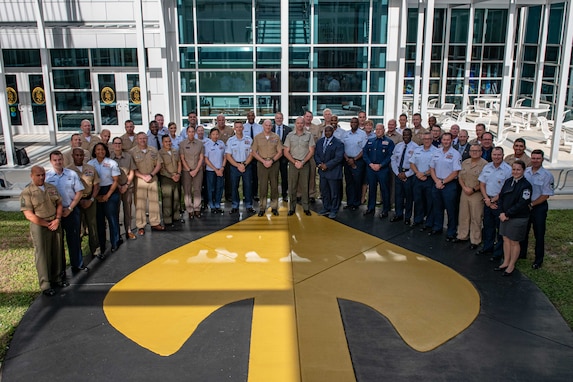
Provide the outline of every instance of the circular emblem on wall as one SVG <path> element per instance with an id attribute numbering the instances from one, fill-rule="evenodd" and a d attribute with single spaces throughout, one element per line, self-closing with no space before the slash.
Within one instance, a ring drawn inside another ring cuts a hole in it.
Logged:
<path id="1" fill-rule="evenodd" d="M 17 93 L 14 88 L 10 87 L 7 87 L 6 91 L 7 95 L 8 103 L 10 105 L 17 103 L 18 99 L 18 97 Z"/>
<path id="2" fill-rule="evenodd" d="M 46 100 L 45 99 L 45 93 L 44 89 L 40 87 L 37 87 L 32 90 L 32 99 L 37 105 L 41 105 L 45 104 Z"/>
<path id="3" fill-rule="evenodd" d="M 104 103 L 109 105 L 115 101 L 115 94 L 114 90 L 110 87 L 104 87 L 101 91 L 101 101 Z"/>
<path id="4" fill-rule="evenodd" d="M 130 92 L 130 99 L 132 103 L 136 104 L 140 104 L 141 102 L 141 100 L 140 87 L 133 87 Z"/>

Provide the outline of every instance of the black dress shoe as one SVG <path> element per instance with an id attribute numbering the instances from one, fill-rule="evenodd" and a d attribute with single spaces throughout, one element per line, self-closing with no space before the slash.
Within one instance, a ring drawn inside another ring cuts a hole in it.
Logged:
<path id="1" fill-rule="evenodd" d="M 57 286 L 64 288 L 64 287 L 68 287 L 70 285 L 68 281 L 64 280 L 63 281 L 57 282 Z"/>
<path id="2" fill-rule="evenodd" d="M 288 202 L 288 196 L 283 196 L 282 198 L 283 202 Z"/>
<path id="3" fill-rule="evenodd" d="M 252 208 L 247 208 L 247 213 L 252 214 L 256 213 L 256 211 L 251 207 Z"/>
<path id="4" fill-rule="evenodd" d="M 367 210 L 362 214 L 365 216 L 369 215 L 373 215 L 375 211 L 372 209 L 368 210 Z"/>
<path id="5" fill-rule="evenodd" d="M 310 197 L 312 198 L 309 198 L 309 202 L 312 204 L 316 203 L 316 199 L 314 197 Z"/>
<path id="6" fill-rule="evenodd" d="M 262 210 L 260 210 L 257 215 L 258 217 L 262 217 L 263 216 L 265 212 Z"/>
<path id="7" fill-rule="evenodd" d="M 309 211 L 311 210 L 304 210 L 305 215 L 307 216 L 311 216 L 313 214 Z"/>
<path id="8" fill-rule="evenodd" d="M 478 248 L 478 245 L 476 244 L 470 244 L 470 250 L 474 250 Z"/>
<path id="9" fill-rule="evenodd" d="M 532 264 L 532 269 L 536 269 L 536 270 L 541 268 L 542 265 L 537 263 L 533 263 L 535 264 Z"/>
<path id="10" fill-rule="evenodd" d="M 81 266 L 83 267 L 73 267 L 71 268 L 73 273 L 76 273 L 81 271 L 88 272 L 89 272 L 89 268 L 85 266 Z M 99 256 L 98 257 L 99 259 Z"/>
<path id="11" fill-rule="evenodd" d="M 431 227 L 423 226 L 425 227 L 420 228 L 419 230 L 420 232 L 424 232 L 431 229 Z"/>
<path id="12" fill-rule="evenodd" d="M 445 242 L 456 242 L 458 240 L 455 237 L 451 236 L 447 236 L 445 240 L 447 241 Z M 455 239 L 456 241 L 454 241 Z"/>
<path id="13" fill-rule="evenodd" d="M 506 268 L 507 270 L 507 267 L 496 267 L 495 266 L 494 271 L 505 271 Z"/>
<path id="14" fill-rule="evenodd" d="M 112 246 L 111 249 L 111 253 L 113 253 L 117 251 L 118 249 L 118 247 L 116 246 Z"/>
<path id="15" fill-rule="evenodd" d="M 274 216 L 279 216 L 279 213 L 277 209 L 272 209 L 271 211 Z"/>
<path id="16" fill-rule="evenodd" d="M 389 213 L 388 215 L 388 212 L 383 212 L 379 214 L 379 218 L 382 219 L 388 217 Z"/>
<path id="17" fill-rule="evenodd" d="M 402 220 L 402 216 L 398 216 L 396 215 L 394 216 L 388 221 L 393 222 L 397 222 Z"/>
<path id="18" fill-rule="evenodd" d="M 510 272 L 504 271 L 502 274 L 503 278 L 504 277 L 512 276 L 514 272 L 515 271 Z"/>
<path id="19" fill-rule="evenodd" d="M 413 227 L 417 227 L 421 225 L 423 223 L 419 222 L 417 223 L 415 222 L 410 226 Z"/>
<path id="20" fill-rule="evenodd" d="M 42 293 L 44 295 L 50 297 L 54 296 L 56 293 L 54 289 L 50 288 L 49 289 L 43 290 Z"/>
<path id="21" fill-rule="evenodd" d="M 238 208 L 232 208 L 229 212 L 229 214 L 234 214 L 238 212 L 239 211 Z"/>
<path id="22" fill-rule="evenodd" d="M 490 250 L 486 250 L 480 249 L 482 250 L 479 250 L 474 254 L 478 256 L 487 255 L 491 255 L 492 253 L 492 251 Z"/>
<path id="23" fill-rule="evenodd" d="M 295 214 L 295 211 L 293 210 L 289 210 L 287 214 L 287 216 L 291 216 Z"/>
<path id="24" fill-rule="evenodd" d="M 411 223 L 410 219 L 407 218 L 404 220 L 404 224 L 409 226 Z"/>
<path id="25" fill-rule="evenodd" d="M 346 205 L 342 208 L 345 209 L 350 209 L 353 207 L 349 205 Z"/>
<path id="26" fill-rule="evenodd" d="M 433 230 L 428 233 L 429 236 L 439 235 L 443 233 L 443 230 Z"/>

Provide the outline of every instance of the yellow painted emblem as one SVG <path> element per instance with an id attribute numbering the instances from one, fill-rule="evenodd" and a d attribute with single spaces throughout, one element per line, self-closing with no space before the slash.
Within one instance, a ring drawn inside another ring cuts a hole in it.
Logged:
<path id="1" fill-rule="evenodd" d="M 141 346 L 164 357 L 176 353 L 193 333 L 199 324 L 218 308 L 235 301 L 254 298 L 249 364 L 249 381 L 351 381 L 355 379 L 338 305 L 337 298 L 355 301 L 368 305 L 388 318 L 406 343 L 417 351 L 429 351 L 441 345 L 461 332 L 471 324 L 479 312 L 479 295 L 470 282 L 451 269 L 435 261 L 326 218 L 315 215 L 286 217 L 284 212 L 278 217 L 253 217 L 169 252 L 131 274 L 114 286 L 105 298 L 104 311 L 109 321 L 116 329 Z"/>
<path id="2" fill-rule="evenodd" d="M 110 87 L 104 87 L 101 91 L 101 102 L 102 102 L 109 105 L 115 102 L 115 94 L 114 90 Z"/>
<path id="3" fill-rule="evenodd" d="M 135 86 L 137 87 L 133 87 L 130 92 L 130 99 L 132 103 L 136 104 L 140 104 L 141 102 L 141 94 L 140 87 Z"/>
<path id="4" fill-rule="evenodd" d="M 41 105 L 45 104 L 46 100 L 45 99 L 45 92 L 43 88 L 39 87 L 35 87 L 32 91 L 32 99 L 36 105 Z"/>
<path id="5" fill-rule="evenodd" d="M 18 95 L 15 89 L 11 87 L 7 87 L 6 89 L 8 104 L 11 105 L 16 104 L 18 100 Z"/>

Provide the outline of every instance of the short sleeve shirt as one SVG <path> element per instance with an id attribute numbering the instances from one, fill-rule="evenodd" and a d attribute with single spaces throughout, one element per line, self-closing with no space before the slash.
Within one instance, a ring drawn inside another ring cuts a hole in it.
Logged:
<path id="1" fill-rule="evenodd" d="M 478 179 L 481 182 L 485 184 L 486 190 L 486 194 L 490 196 L 495 196 L 499 194 L 501 190 L 506 179 L 512 176 L 512 171 L 511 167 L 506 163 L 502 161 L 499 167 L 495 167 L 493 162 L 489 162 L 483 169 Z"/>
<path id="2" fill-rule="evenodd" d="M 210 139 L 210 140 L 205 143 L 205 157 L 210 161 L 212 165 L 219 169 L 222 167 L 225 155 L 225 151 L 226 147 L 224 142 L 222 140 L 218 140 L 215 142 Z M 209 166 L 207 166 L 206 169 L 208 171 L 215 171 Z"/>
<path id="3" fill-rule="evenodd" d="M 162 163 L 159 155 L 158 150 L 152 147 L 148 146 L 145 151 L 137 146 L 131 150 L 131 154 L 135 163 L 137 169 L 140 173 L 145 174 L 150 174 L 158 163 Z"/>
<path id="4" fill-rule="evenodd" d="M 56 217 L 56 212 L 57 202 L 61 200 L 61 198 L 55 186 L 48 183 L 44 184 L 43 189 L 31 183 L 22 192 L 20 198 L 20 211 L 31 211 L 40 218 L 45 219 L 52 219 Z"/>
<path id="5" fill-rule="evenodd" d="M 279 136 L 275 133 L 271 132 L 268 137 L 263 133 L 256 135 L 253 141 L 252 150 L 253 152 L 257 152 L 263 159 L 271 159 L 279 152 L 284 148 L 282 144 Z"/>
<path id="6" fill-rule="evenodd" d="M 315 142 L 313 136 L 309 132 L 305 131 L 300 136 L 294 131 L 287 135 L 287 136 L 283 146 L 288 147 L 291 155 L 294 159 L 302 161 L 310 151 L 310 148 L 315 146 Z"/>
<path id="7" fill-rule="evenodd" d="M 479 181 L 478 179 L 481 172 L 488 162 L 482 158 L 473 163 L 471 158 L 462 161 L 462 168 L 459 174 L 459 178 L 463 181 L 466 186 L 475 189 L 479 186 Z"/>
<path id="8" fill-rule="evenodd" d="M 46 172 L 45 182 L 55 186 L 62 199 L 62 204 L 64 208 L 69 207 L 75 196 L 76 192 L 83 191 L 84 187 L 77 173 L 69 169 L 64 168 L 61 174 L 57 174 L 53 169 Z"/>
<path id="9" fill-rule="evenodd" d="M 410 164 L 414 164 L 419 172 L 428 173 L 430 166 L 430 162 L 434 154 L 438 149 L 433 146 L 426 150 L 423 146 L 420 146 L 414 150 L 414 152 L 410 160 Z"/>
<path id="10" fill-rule="evenodd" d="M 362 151 L 368 140 L 365 132 L 359 129 L 354 132 L 350 131 L 352 130 L 346 132 L 342 139 L 344 145 L 345 153 L 348 157 L 353 158 L 359 155 Z"/>
<path id="11" fill-rule="evenodd" d="M 124 186 L 128 181 L 128 175 L 131 170 L 135 170 L 136 166 L 131 155 L 126 152 L 122 152 L 121 156 L 117 157 L 113 151 L 109 157 L 117 162 L 121 172 L 119 180 L 119 185 Z"/>
<path id="12" fill-rule="evenodd" d="M 109 158 L 104 158 L 100 164 L 97 159 L 93 159 L 88 163 L 95 168 L 100 178 L 100 187 L 108 186 L 112 185 L 114 181 L 113 179 L 114 175 L 119 177 L 121 175 L 121 171 L 117 162 Z"/>
<path id="13" fill-rule="evenodd" d="M 461 156 L 458 151 L 451 147 L 445 152 L 442 148 L 435 151 L 432 157 L 430 164 L 430 168 L 434 169 L 437 177 L 442 179 L 448 177 L 452 172 L 461 170 Z"/>
<path id="14" fill-rule="evenodd" d="M 527 167 L 525 171 L 524 175 L 527 180 L 531 183 L 532 187 L 532 193 L 531 200 L 533 201 L 543 195 L 552 196 L 554 195 L 554 179 L 553 175 L 549 171 L 542 167 L 534 174 L 531 167 Z"/>
<path id="15" fill-rule="evenodd" d="M 238 136 L 232 136 L 228 141 L 226 147 L 225 153 L 230 154 L 235 161 L 240 163 L 246 161 L 250 154 L 253 141 L 250 137 L 243 136 L 242 140 L 236 137 Z"/>
<path id="16" fill-rule="evenodd" d="M 198 164 L 200 158 L 200 154 L 204 152 L 204 147 L 203 142 L 197 139 L 190 141 L 188 139 L 180 143 L 180 148 L 179 153 L 184 157 L 185 161 L 191 170 L 195 170 Z"/>
<path id="17" fill-rule="evenodd" d="M 179 152 L 173 148 L 169 151 L 163 148 L 159 151 L 162 161 L 162 166 L 160 172 L 161 176 L 171 177 L 178 173 L 178 169 L 180 160 Z"/>
<path id="18" fill-rule="evenodd" d="M 100 183 L 100 179 L 98 174 L 95 168 L 88 164 L 84 164 L 81 169 L 74 165 L 67 166 L 68 168 L 76 172 L 80 177 L 82 181 L 84 186 L 84 190 L 82 194 L 83 198 L 91 197 L 93 189 L 93 185 Z"/>

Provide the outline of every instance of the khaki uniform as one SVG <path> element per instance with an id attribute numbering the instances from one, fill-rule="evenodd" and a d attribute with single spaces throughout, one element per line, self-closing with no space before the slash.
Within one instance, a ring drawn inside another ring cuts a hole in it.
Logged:
<path id="1" fill-rule="evenodd" d="M 136 225 L 138 229 L 143 229 L 147 224 L 145 212 L 148 203 L 149 217 L 149 224 L 152 226 L 160 225 L 161 220 L 159 208 L 158 181 L 156 174 L 149 183 L 137 178 L 136 187 Z M 137 146 L 130 151 L 138 171 L 142 174 L 146 175 L 151 174 L 158 162 L 162 164 L 162 160 L 156 148 L 148 146 L 144 152 Z"/>
<path id="2" fill-rule="evenodd" d="M 471 243 L 477 245 L 481 243 L 482 239 L 482 223 L 484 211 L 484 206 L 483 197 L 480 191 L 480 184 L 478 178 L 484 166 L 488 163 L 485 159 L 481 158 L 475 163 L 473 163 L 471 158 L 462 162 L 462 168 L 459 174 L 459 178 L 463 181 L 466 186 L 474 189 L 473 195 L 468 195 L 462 190 L 460 198 L 459 210 L 458 229 L 457 239 L 466 240 L 469 238 Z"/>
<path id="3" fill-rule="evenodd" d="M 122 194 L 120 194 L 122 206 L 125 233 L 131 232 L 132 226 L 132 208 L 134 189 L 135 177 L 134 182 L 128 185 L 128 189 Z M 119 186 L 123 186 L 127 184 L 128 180 L 128 175 L 131 170 L 136 170 L 136 166 L 130 153 L 124 152 L 118 158 L 112 150 L 110 153 L 110 158 L 116 161 L 120 167 L 121 173 L 119 177 Z"/>
<path id="4" fill-rule="evenodd" d="M 130 136 L 126 133 L 120 137 L 122 141 L 122 150 L 125 151 L 129 151 L 133 148 L 137 146 L 137 142 L 136 135 Z M 134 139 L 132 141 L 131 137 L 132 138 Z"/>
<path id="5" fill-rule="evenodd" d="M 82 141 L 81 147 L 87 150 L 91 153 L 91 152 L 93 148 L 97 143 L 101 141 L 100 137 L 96 136 L 98 135 L 92 134 L 90 136 L 90 140 L 88 141 L 85 136 L 81 133 L 81 143 Z"/>
<path id="6" fill-rule="evenodd" d="M 317 173 L 315 161 L 314 156 L 310 159 L 309 166 L 309 172 L 310 176 L 309 183 L 309 196 L 312 198 L 316 198 L 317 196 L 316 177 Z M 324 125 L 319 125 L 311 124 L 310 127 L 305 127 L 305 130 L 309 132 L 313 136 L 315 144 L 322 136 L 324 131 Z M 301 193 L 302 191 L 299 186 L 299 190 L 297 190 L 297 193 Z"/>
<path id="7" fill-rule="evenodd" d="M 429 132 L 429 130 L 422 127 L 422 128 L 417 131 L 419 132 L 415 132 L 415 130 L 412 126 L 412 141 L 421 146 L 423 145 L 423 134 Z"/>
<path id="8" fill-rule="evenodd" d="M 185 169 L 189 168 L 194 171 L 198 166 L 201 154 L 204 152 L 203 143 L 197 139 L 190 141 L 186 139 L 179 144 L 179 149 L 180 155 L 187 165 L 187 167 L 182 164 L 182 179 L 184 191 L 184 197 L 187 213 L 200 212 L 201 208 L 201 190 L 204 174 L 203 170 L 199 171 L 195 177 L 191 177 L 190 173 Z"/>
<path id="9" fill-rule="evenodd" d="M 172 178 L 174 175 L 179 173 L 180 156 L 178 151 L 174 149 L 167 151 L 164 147 L 158 152 L 162 159 L 162 166 L 160 172 L 160 182 L 162 193 L 162 207 L 164 223 L 167 224 L 172 224 L 174 220 L 179 220 L 180 218 L 179 206 L 180 196 L 179 191 L 180 189 L 179 182 L 175 182 Z"/>
<path id="10" fill-rule="evenodd" d="M 62 275 L 64 271 L 63 236 L 61 225 L 54 231 L 34 223 L 30 223 L 30 231 L 34 247 L 35 264 L 38 275 L 39 285 L 42 291 L 49 289 L 52 283 L 56 283 L 62 281 Z M 55 186 L 47 183 L 44 184 L 44 190 L 32 183 L 22 191 L 20 199 L 21 205 L 20 211 L 31 211 L 38 217 L 47 221 L 51 221 L 56 218 L 57 204 L 61 202 L 61 198 Z"/>
<path id="11" fill-rule="evenodd" d="M 261 162 L 257 162 L 257 173 L 259 181 L 260 209 L 264 211 L 267 207 L 267 199 L 269 183 L 270 181 L 271 207 L 273 209 L 278 209 L 278 175 L 280 166 L 279 161 L 275 161 L 270 168 L 266 168 Z M 262 133 L 256 135 L 253 140 L 252 152 L 256 152 L 264 159 L 271 159 L 281 152 L 283 148 L 280 138 L 277 134 L 271 132 L 268 138 Z"/>
<path id="12" fill-rule="evenodd" d="M 234 135 L 234 131 L 232 127 L 230 126 L 225 126 L 225 128 L 224 129 L 220 131 L 219 139 L 223 141 L 226 144 L 229 138 Z"/>
<path id="13" fill-rule="evenodd" d="M 401 134 L 396 131 L 391 132 L 393 133 L 387 133 L 386 136 L 393 141 L 395 145 L 396 145 L 404 140 Z"/>
<path id="14" fill-rule="evenodd" d="M 288 188 L 290 192 L 289 199 L 289 210 L 294 211 L 296 207 L 296 198 L 297 190 L 300 190 L 302 206 L 304 210 L 309 210 L 309 180 L 314 174 L 310 172 L 310 158 L 301 169 L 297 169 L 293 163 L 288 162 Z M 299 161 L 303 161 L 309 152 L 311 147 L 316 147 L 313 135 L 306 131 L 299 135 L 294 132 L 289 133 L 285 141 L 284 146 L 289 148 L 289 152 L 294 159 Z"/>
<path id="15" fill-rule="evenodd" d="M 72 157 L 73 152 L 73 148 L 68 151 L 64 152 L 62 155 L 63 157 L 64 167 L 67 167 L 74 164 L 73 155 Z M 84 148 L 84 159 L 83 163 L 84 165 L 88 163 L 92 158 L 91 157 L 91 151 L 85 150 Z"/>
<path id="16" fill-rule="evenodd" d="M 518 159 L 524 162 L 527 168 L 531 166 L 531 159 L 525 152 L 520 158 L 516 158 L 514 154 L 507 155 L 504 159 L 504 162 L 508 163 L 511 167 L 512 166 L 514 162 Z"/>
<path id="17" fill-rule="evenodd" d="M 80 208 L 81 217 L 83 225 L 87 228 L 88 232 L 89 245 L 92 255 L 96 251 L 99 246 L 99 243 L 96 217 L 97 213 L 97 203 L 94 200 L 88 208 L 83 208 L 81 204 L 77 206 Z M 81 171 L 73 164 L 67 167 L 68 168 L 76 172 L 80 178 L 84 186 L 84 189 L 82 193 L 82 200 L 87 200 L 91 199 L 93 191 L 93 186 L 100 183 L 99 176 L 95 168 L 88 164 L 84 164 Z"/>

